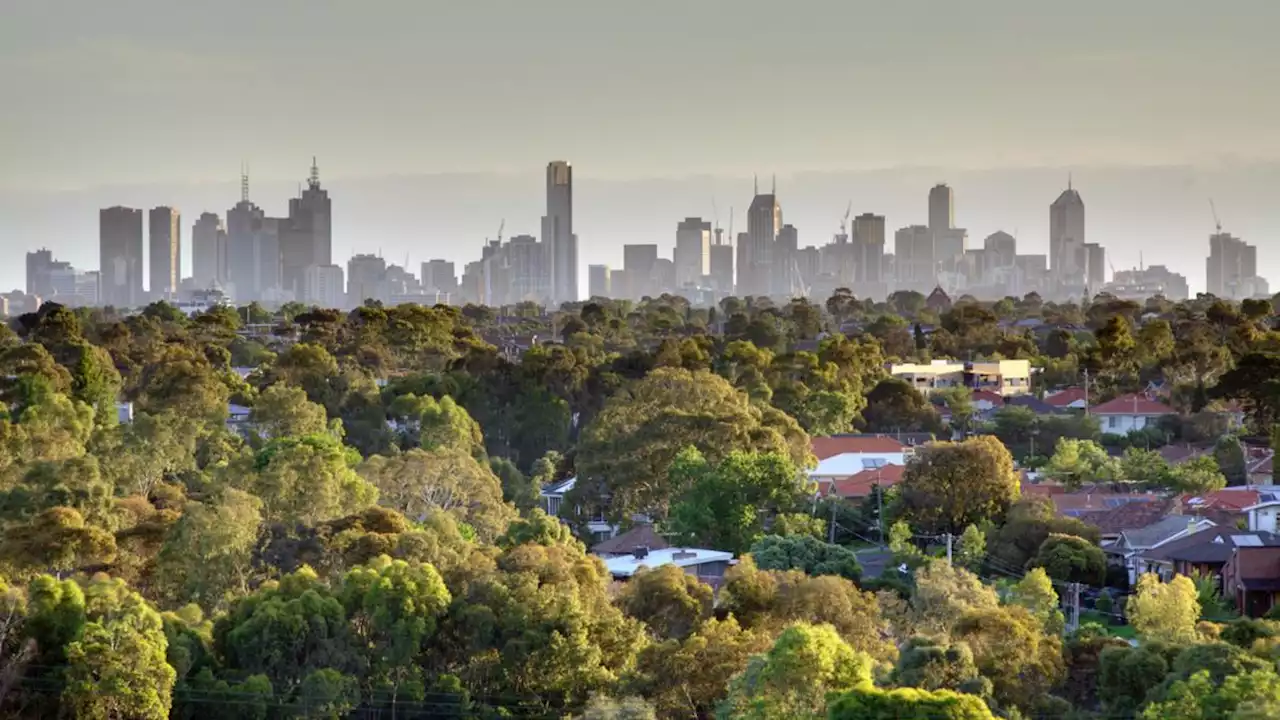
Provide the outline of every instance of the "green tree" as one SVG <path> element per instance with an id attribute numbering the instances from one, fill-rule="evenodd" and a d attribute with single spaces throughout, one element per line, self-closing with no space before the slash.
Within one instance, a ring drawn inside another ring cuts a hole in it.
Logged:
<path id="1" fill-rule="evenodd" d="M 980 677 L 971 649 L 964 643 L 955 644 L 945 643 L 935 638 L 917 636 L 909 639 L 902 651 L 892 676 L 894 684 L 931 691 L 938 690 L 957 690 L 973 686 Z"/>
<path id="2" fill-rule="evenodd" d="M 1143 638 L 1173 642 L 1194 641 L 1197 637 L 1196 623 L 1199 619 L 1201 610 L 1195 585 L 1189 578 L 1179 575 L 1166 584 L 1155 575 L 1148 573 L 1141 576 L 1138 580 L 1134 594 L 1130 597 L 1126 606 L 1126 614 L 1134 628 Z"/>
<path id="3" fill-rule="evenodd" d="M 1117 460 L 1109 456 L 1103 448 L 1093 441 L 1062 438 L 1057 441 L 1054 453 L 1046 466 L 1042 468 L 1042 473 L 1051 481 L 1065 485 L 1070 489 L 1075 489 L 1085 484 L 1108 482 L 1121 478 L 1121 465 Z"/>
<path id="4" fill-rule="evenodd" d="M 1061 582 L 1072 582 L 1098 586 L 1105 582 L 1106 574 L 1106 559 L 1102 549 L 1086 539 L 1077 536 L 1052 533 L 1045 540 L 1030 563 L 1034 568 L 1041 568 L 1052 578 Z"/>
<path id="5" fill-rule="evenodd" d="M 230 478 L 232 482 L 256 496 L 263 502 L 263 519 L 275 522 L 299 522 L 311 524 L 348 514 L 372 505 L 377 498 L 377 490 L 356 473 L 354 466 L 358 460 L 358 453 L 344 446 L 331 434 L 289 437 L 271 441 L 254 456 L 252 471 Z"/>
<path id="6" fill-rule="evenodd" d="M 959 539 L 955 552 L 956 560 L 960 565 L 975 572 L 980 570 L 986 558 L 986 534 L 977 526 L 971 524 L 965 528 Z"/>
<path id="7" fill-rule="evenodd" d="M 1078 536 L 1095 543 L 1099 537 L 1097 528 L 1086 524 L 1078 519 L 1058 515 L 1051 500 L 1043 497 L 1026 497 L 1012 506 L 1003 525 L 998 528 L 990 539 L 989 552 L 994 561 L 1007 568 L 1025 568 L 1048 538 L 1053 533 Z M 1050 575 L 1056 577 L 1053 570 Z"/>
<path id="8" fill-rule="evenodd" d="M 750 548 L 750 554 L 758 568 L 766 570 L 799 570 L 809 575 L 836 575 L 856 582 L 861 576 L 862 569 L 854 552 L 844 547 L 827 543 L 810 536 L 795 536 L 787 537 L 768 535 L 757 540 Z"/>
<path id="9" fill-rule="evenodd" d="M 657 638 L 682 640 L 693 632 L 712 613 L 712 588 L 676 566 L 668 564 L 657 568 L 641 570 L 626 583 L 619 592 L 616 601 L 619 608 L 628 616 L 643 622 Z"/>
<path id="10" fill-rule="evenodd" d="M 1280 679 L 1271 668 L 1230 676 L 1219 682 L 1212 679 L 1208 672 L 1202 671 L 1185 680 L 1178 681 L 1166 694 L 1164 699 L 1146 706 L 1141 716 L 1145 720 L 1208 720 L 1222 718 L 1237 720 L 1259 720 L 1276 717 L 1280 712 Z"/>
<path id="11" fill-rule="evenodd" d="M 377 489 L 382 503 L 414 519 L 424 518 L 431 509 L 440 509 L 475 528 L 482 539 L 491 540 L 501 534 L 514 516 L 514 509 L 504 501 L 500 482 L 489 467 L 464 450 L 451 447 L 437 447 L 429 450 L 415 449 L 391 457 L 373 456 L 359 467 L 360 474 Z"/>
<path id="12" fill-rule="evenodd" d="M 871 680 L 872 663 L 869 657 L 852 649 L 831 626 L 799 623 L 785 629 L 769 651 L 752 659 L 745 670 L 731 682 L 728 696 L 718 711 L 717 717 L 726 718 L 792 719 L 825 717 L 827 693 L 847 691 Z"/>
<path id="13" fill-rule="evenodd" d="M 794 421 L 773 408 L 760 408 L 718 375 L 661 367 L 612 397 L 598 416 L 584 429 L 575 458 L 579 477 L 569 501 L 586 512 L 604 508 L 609 518 L 626 521 L 634 512 L 650 512 L 664 517 L 669 504 L 682 488 L 672 486 L 670 467 L 679 453 L 691 445 L 697 448 L 709 463 L 717 464 L 734 451 L 783 454 L 801 468 L 810 462 L 808 437 Z"/>
<path id="14" fill-rule="evenodd" d="M 1203 494 L 1222 489 L 1226 486 L 1227 481 L 1218 464 L 1217 460 L 1212 456 L 1202 455 L 1190 459 L 1174 467 L 1172 473 L 1172 485 L 1178 492 L 1193 494 Z"/>
<path id="15" fill-rule="evenodd" d="M 260 500 L 247 493 L 227 487 L 217 499 L 206 503 L 191 501 L 184 506 L 182 516 L 169 532 L 157 560 L 156 579 L 160 594 L 174 604 L 194 602 L 209 611 L 221 609 L 230 597 L 247 593 L 261 523 Z"/>
<path id="16" fill-rule="evenodd" d="M 671 509 L 670 530 L 686 545 L 724 550 L 738 554 L 743 553 L 764 535 L 765 524 L 773 515 L 791 510 L 806 489 L 802 477 L 788 456 L 776 453 L 750 453 L 734 451 L 714 465 L 707 460 L 692 446 L 677 456 L 670 468 L 670 485 L 682 489 Z"/>
<path id="17" fill-rule="evenodd" d="M 968 525 L 987 522 L 998 523 L 1020 495 L 1020 484 L 1010 454 L 998 440 L 990 436 L 980 436 L 957 443 L 933 443 L 920 449 L 908 465 L 900 487 L 901 511 L 917 530 L 928 533 L 961 533 Z"/>
<path id="18" fill-rule="evenodd" d="M 712 717 L 715 708 L 726 696 L 730 679 L 744 670 L 751 657 L 765 651 L 772 642 L 772 636 L 764 631 L 744 629 L 731 614 L 724 620 L 709 619 L 694 633 L 682 641 L 671 640 L 646 646 L 637 657 L 635 670 L 626 685 L 630 690 L 653 701 L 662 717 Z"/>
<path id="19" fill-rule="evenodd" d="M 250 418 L 251 423 L 267 439 L 277 439 L 290 436 L 301 436 L 325 433 L 328 427 L 327 416 L 324 407 L 309 401 L 305 392 L 300 388 L 277 384 L 264 389 L 254 403 Z"/>
<path id="20" fill-rule="evenodd" d="M 831 703 L 828 717 L 832 720 L 994 720 L 995 716 L 979 697 L 947 690 L 929 691 L 906 688 L 884 690 L 865 685 L 838 697 Z"/>
<path id="21" fill-rule="evenodd" d="M 963 616 L 953 630 L 952 637 L 967 643 L 972 650 L 981 675 L 992 683 L 993 699 L 1002 707 L 1033 708 L 1059 682 L 1065 673 L 1060 635 L 1045 633 L 1045 622 L 1020 605 L 973 610 Z"/>
<path id="22" fill-rule="evenodd" d="M 1053 587 L 1052 581 L 1043 568 L 1037 567 L 1028 571 L 1026 575 L 1011 587 L 1009 593 L 1009 603 L 1022 607 L 1042 622 L 1046 632 L 1052 635 L 1058 635 L 1062 633 L 1064 625 L 1064 618 L 1059 606 L 1059 598 Z"/>

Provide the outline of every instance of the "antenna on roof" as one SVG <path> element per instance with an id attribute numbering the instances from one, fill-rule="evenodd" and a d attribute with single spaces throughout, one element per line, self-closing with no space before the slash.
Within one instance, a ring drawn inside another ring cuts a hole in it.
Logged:
<path id="1" fill-rule="evenodd" d="M 1068 191 L 1072 190 L 1072 174 L 1069 170 L 1068 179 Z"/>
<path id="2" fill-rule="evenodd" d="M 753 174 L 753 195 L 759 195 L 758 188 L 758 174 Z"/>
<path id="3" fill-rule="evenodd" d="M 776 196 L 776 173 L 772 175 L 771 182 L 771 194 Z"/>
<path id="4" fill-rule="evenodd" d="M 247 163 L 242 163 L 241 172 L 241 200 L 244 202 L 248 202 L 249 198 L 249 172 Z"/>
<path id="5" fill-rule="evenodd" d="M 318 167 L 316 157 L 313 155 L 313 159 L 308 182 L 310 187 L 314 188 L 318 188 L 320 183 Z"/>

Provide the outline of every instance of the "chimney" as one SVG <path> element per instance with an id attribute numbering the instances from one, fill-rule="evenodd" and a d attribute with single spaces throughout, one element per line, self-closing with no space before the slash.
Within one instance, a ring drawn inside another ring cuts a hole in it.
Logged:
<path id="1" fill-rule="evenodd" d="M 643 560 L 649 555 L 649 548 L 646 546 L 637 546 L 632 550 L 633 557 L 637 560 Z"/>
<path id="2" fill-rule="evenodd" d="M 676 561 L 687 559 L 692 559 L 697 557 L 697 552 L 679 550 L 673 554 L 673 560 Z"/>

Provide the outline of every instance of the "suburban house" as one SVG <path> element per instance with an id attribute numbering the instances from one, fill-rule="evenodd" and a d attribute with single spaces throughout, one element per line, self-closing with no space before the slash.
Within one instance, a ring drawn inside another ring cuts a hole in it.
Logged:
<path id="1" fill-rule="evenodd" d="M 1138 576 L 1150 570 L 1142 556 L 1147 552 L 1161 547 L 1171 542 L 1215 526 L 1212 521 L 1192 516 L 1176 515 L 1169 515 L 1144 527 L 1122 530 L 1115 541 L 1102 547 L 1112 561 L 1122 564 L 1127 571 L 1130 585 L 1136 583 Z"/>
<path id="2" fill-rule="evenodd" d="M 1273 533 L 1249 533 L 1230 527 L 1216 526 L 1173 540 L 1140 555 L 1138 561 L 1138 573 L 1154 572 L 1167 582 L 1176 574 L 1192 577 L 1197 576 L 1213 577 L 1220 585 L 1224 566 L 1238 547 L 1280 547 L 1280 536 Z"/>
<path id="3" fill-rule="evenodd" d="M 641 547 L 626 555 L 620 555 L 605 559 L 605 564 L 611 576 L 616 580 L 624 581 L 630 578 L 642 568 L 655 568 L 667 565 L 675 565 L 681 568 L 687 573 L 717 588 L 722 583 L 725 572 L 736 562 L 731 552 L 702 549 L 684 548 L 667 548 L 654 550 Z"/>
<path id="4" fill-rule="evenodd" d="M 1087 393 L 1083 388 L 1071 387 L 1047 393 L 1043 399 L 1048 404 L 1060 410 L 1083 410 L 1087 408 Z"/>
<path id="5" fill-rule="evenodd" d="M 1037 415 L 1053 415 L 1065 413 L 1065 409 L 1051 404 L 1033 395 L 1028 394 L 1006 398 L 1004 405 L 1006 407 L 1024 407 L 1030 410 Z"/>
<path id="6" fill-rule="evenodd" d="M 1117 493 L 1092 489 L 1087 491 L 1070 493 L 1037 490 L 1036 493 L 1050 496 L 1058 513 L 1065 516 L 1079 518 L 1098 513 L 1105 513 L 1130 503 L 1147 503 L 1163 499 L 1152 493 Z M 1046 487 L 1062 489 L 1061 485 L 1051 486 L 1032 486 L 1037 488 Z"/>
<path id="7" fill-rule="evenodd" d="M 1243 615 L 1256 618 L 1265 615 L 1276 602 L 1280 592 L 1280 547 L 1236 547 L 1223 569 L 1223 596 L 1233 598 L 1236 607 Z"/>
<path id="8" fill-rule="evenodd" d="M 665 550 L 671 547 L 669 543 L 657 533 L 653 525 L 649 523 L 642 523 L 629 530 L 594 545 L 591 549 L 591 553 L 606 559 L 616 557 L 631 555 L 638 549 L 644 549 L 650 551 Z"/>
<path id="9" fill-rule="evenodd" d="M 1149 500 L 1135 500 L 1128 498 L 1116 497 L 1117 505 L 1107 510 L 1077 512 L 1074 516 L 1085 522 L 1098 528 L 1103 546 L 1118 541 L 1122 533 L 1129 530 L 1138 530 L 1149 527 L 1167 516 L 1180 513 L 1180 503 L 1178 498 L 1157 497 Z M 1062 507 L 1062 498 L 1053 498 L 1055 505 Z M 1071 516 L 1069 511 L 1062 514 Z"/>
<path id="10" fill-rule="evenodd" d="M 1186 511 L 1212 520 L 1218 525 L 1238 530 L 1248 529 L 1248 516 L 1247 509 L 1260 501 L 1260 491 L 1251 488 L 1235 487 L 1226 488 L 1201 495 L 1184 495 L 1181 499 L 1181 505 Z"/>
<path id="11" fill-rule="evenodd" d="M 547 514 L 556 517 L 560 517 L 565 496 L 576 486 L 576 476 L 547 484 L 540 489 L 540 499 L 542 507 Z M 595 516 L 588 520 L 587 527 L 594 541 L 601 542 L 615 536 L 618 530 L 617 526 L 606 521 L 603 511 L 598 511 Z"/>
<path id="12" fill-rule="evenodd" d="M 918 390 L 926 394 L 932 390 L 963 386 L 977 390 L 986 390 L 1002 397 L 1029 394 L 1031 369 L 1029 360 L 1005 360 L 986 362 L 965 362 L 941 359 L 927 363 L 910 363 L 890 364 L 889 374 L 907 382 Z"/>
<path id="13" fill-rule="evenodd" d="M 818 492 L 828 495 L 833 481 L 850 478 L 866 470 L 874 470 L 891 465 L 904 466 L 914 451 L 891 436 L 859 436 L 845 435 L 811 439 L 811 446 L 814 454 L 819 460 L 817 467 L 809 472 L 809 478 L 818 484 Z"/>
<path id="14" fill-rule="evenodd" d="M 1280 491 L 1261 491 L 1258 495 L 1258 501 L 1254 504 L 1244 508 L 1248 518 L 1248 529 L 1254 531 L 1277 532 L 1277 516 L 1280 512 Z"/>
<path id="15" fill-rule="evenodd" d="M 905 465 L 886 465 L 878 468 L 864 470 L 846 478 L 837 478 L 826 486 L 827 494 L 848 500 L 859 500 L 871 496 L 874 488 L 878 487 L 885 489 L 895 486 L 901 482 L 905 471 Z"/>
<path id="16" fill-rule="evenodd" d="M 1255 454 L 1251 452 L 1248 461 L 1247 472 L 1248 484 L 1253 485 L 1270 485 L 1274 482 L 1273 473 L 1273 465 L 1274 451 L 1267 450 Z"/>
<path id="17" fill-rule="evenodd" d="M 1090 409 L 1090 414 L 1098 417 L 1102 432 L 1114 434 L 1123 434 L 1153 426 L 1164 417 L 1176 416 L 1177 412 L 1169 406 L 1140 394 L 1126 394 Z"/>

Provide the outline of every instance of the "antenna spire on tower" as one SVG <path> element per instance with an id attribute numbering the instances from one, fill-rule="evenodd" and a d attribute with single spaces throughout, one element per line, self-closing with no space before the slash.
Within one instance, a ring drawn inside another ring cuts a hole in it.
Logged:
<path id="1" fill-rule="evenodd" d="M 1068 191 L 1072 190 L 1072 174 L 1069 170 L 1068 179 Z"/>
<path id="2" fill-rule="evenodd" d="M 758 174 L 753 174 L 753 195 L 759 195 L 758 188 Z"/>
<path id="3" fill-rule="evenodd" d="M 241 198 L 242 202 L 249 202 L 249 169 L 247 163 L 242 163 L 241 172 Z"/>
<path id="4" fill-rule="evenodd" d="M 313 161 L 310 169 L 309 184 L 311 188 L 318 188 L 320 183 L 318 167 L 316 157 L 313 155 Z"/>
<path id="5" fill-rule="evenodd" d="M 771 194 L 776 195 L 776 173 L 771 176 Z"/>

